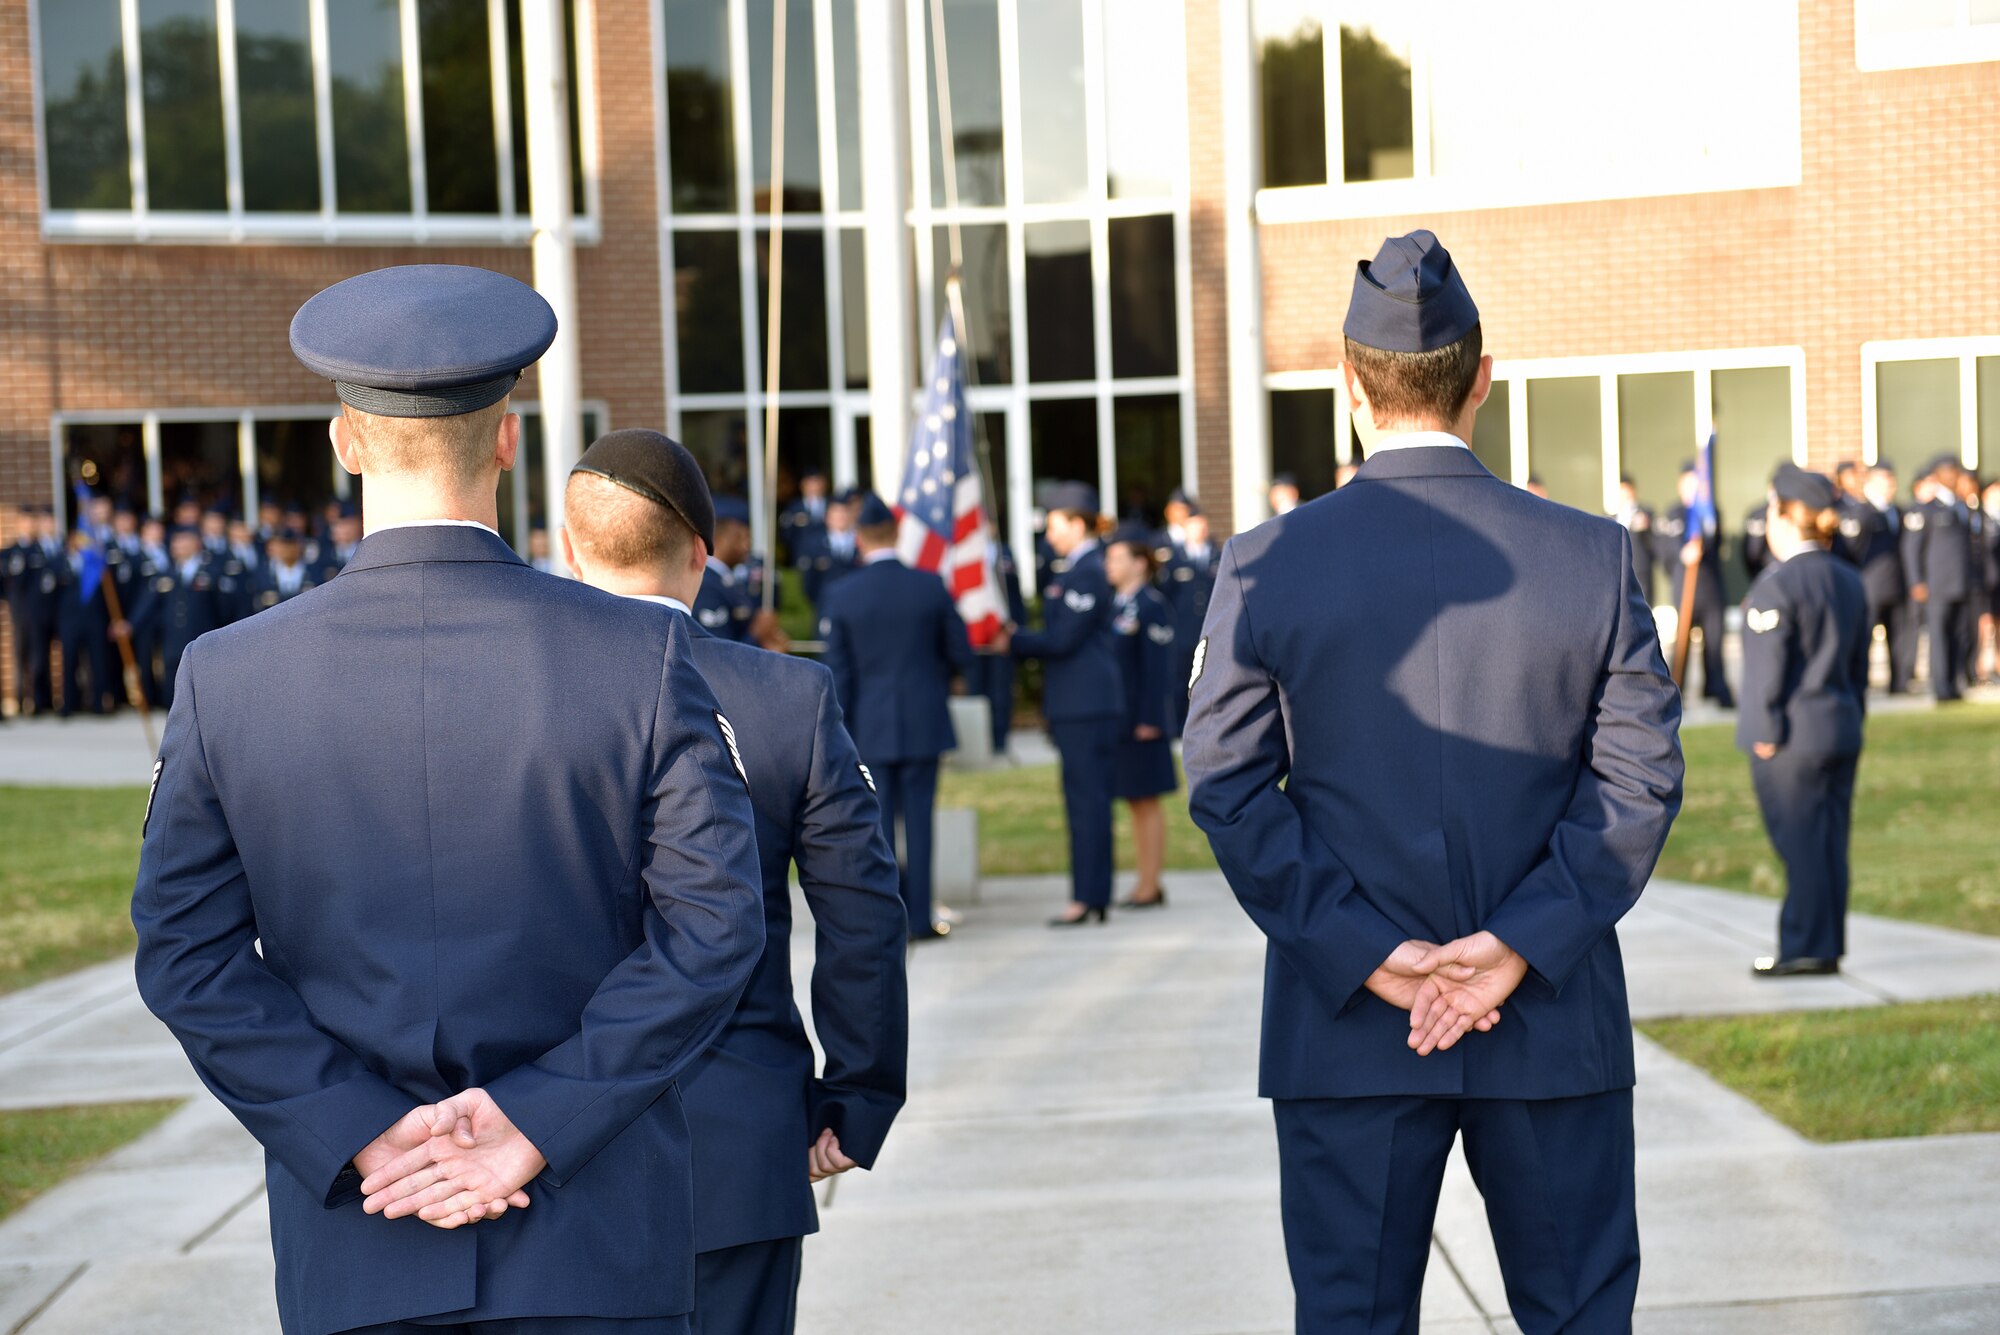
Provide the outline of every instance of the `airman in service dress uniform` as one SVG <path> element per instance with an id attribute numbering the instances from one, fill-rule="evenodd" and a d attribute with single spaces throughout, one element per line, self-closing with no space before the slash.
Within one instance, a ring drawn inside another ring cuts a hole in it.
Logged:
<path id="1" fill-rule="evenodd" d="M 906 918 L 871 779 L 844 725 L 829 671 L 816 663 L 721 639 L 694 628 L 693 658 L 729 718 L 755 810 L 766 932 L 765 950 L 735 1012 L 716 1042 L 679 1082 L 692 1133 L 696 1264 L 694 1335 L 785 1335 L 793 1329 L 803 1236 L 817 1230 L 811 1178 L 874 1163 L 905 1094 L 907 1045 Z M 579 577 L 612 591 L 662 604 L 677 618 L 687 616 L 713 536 L 713 505 L 699 465 L 684 447 L 657 432 L 629 429 L 603 437 L 585 452 L 572 475 L 566 502 L 565 555 Z M 792 898 L 788 880 L 794 864 L 817 931 L 811 985 L 814 1029 L 825 1056 L 821 1073 L 795 997 L 791 968 Z"/>
<path id="2" fill-rule="evenodd" d="M 1952 455 L 1939 455 L 1925 468 L 1917 487 L 1916 503 L 1904 512 L 1902 554 L 1911 600 L 1920 607 L 1929 647 L 1929 675 L 1934 698 L 1942 703 L 1962 699 L 1961 681 L 1966 674 L 1961 623 L 1974 588 L 1973 548 L 1968 536 L 1970 515 L 1953 490 L 1959 464 Z"/>
<path id="3" fill-rule="evenodd" d="M 52 512 L 46 507 L 23 507 L 24 532 L 5 554 L 8 601 L 15 655 L 17 704 L 20 714 L 51 712 L 54 704 L 51 652 L 56 636 L 58 565 L 62 559 L 62 547 L 56 536 Z"/>
<path id="4" fill-rule="evenodd" d="M 949 935 L 949 925 L 936 921 L 933 906 L 934 812 L 940 756 L 958 745 L 948 705 L 952 676 L 970 674 L 975 663 L 967 631 L 942 578 L 905 565 L 897 558 L 895 515 L 879 497 L 867 492 L 857 501 L 857 530 L 862 562 L 853 574 L 824 592 L 820 624 L 824 655 L 848 727 L 877 791 L 884 834 L 893 847 L 898 823 L 903 831 L 900 879 L 911 941 L 925 941 Z"/>
<path id="5" fill-rule="evenodd" d="M 1119 907 L 1140 908 L 1162 907 L 1167 900 L 1161 877 L 1164 860 L 1165 820 L 1159 798 L 1179 787 L 1168 732 L 1171 719 L 1169 697 L 1174 694 L 1172 670 L 1176 634 L 1174 613 L 1154 584 L 1154 550 L 1144 530 L 1127 529 L 1118 534 L 1105 552 L 1106 573 L 1114 592 L 1113 631 L 1126 707 L 1125 727 L 1116 752 L 1113 795 L 1127 803 L 1132 817 L 1137 877 L 1133 892 Z"/>
<path id="6" fill-rule="evenodd" d="M 1276 1101 L 1285 1232 L 1301 1332 L 1415 1331 L 1441 1178 L 1458 1135 L 1486 1207 L 1512 1313 L 1528 1335 L 1628 1332 L 1639 1271 L 1632 1112 L 1633 1045 L 1615 923 L 1635 904 L 1663 845 L 1680 799 L 1679 701 L 1632 567 L 1630 537 L 1615 521 L 1540 500 L 1491 476 L 1466 445 L 1492 376 L 1471 297 L 1443 246 L 1423 231 L 1390 240 L 1356 274 L 1343 369 L 1367 459 L 1351 484 L 1229 541 L 1196 660 L 1185 749 L 1192 810 L 1240 902 L 1268 937 L 1261 1092 Z"/>
<path id="7" fill-rule="evenodd" d="M 1743 687 L 1735 740 L 1751 760 L 1753 785 L 1771 842 L 1786 866 L 1787 890 L 1780 918 L 1778 955 L 1756 960 L 1755 972 L 1770 977 L 1835 972 L 1844 950 L 1844 927 L 1849 885 L 1848 856 L 1855 777 L 1863 740 L 1869 656 L 1869 600 L 1860 574 L 1830 550 L 1839 530 L 1836 490 L 1829 478 L 1783 464 L 1773 479 L 1770 527 L 1774 562 L 1755 582 L 1744 602 Z"/>
<path id="8" fill-rule="evenodd" d="M 1916 652 L 1917 625 L 1910 614 L 1905 573 L 1901 555 L 1902 513 L 1896 503 L 1896 475 L 1891 465 L 1881 462 L 1869 469 L 1863 483 L 1863 501 L 1849 510 L 1859 532 L 1849 541 L 1868 597 L 1871 638 L 1879 625 L 1887 647 L 1889 666 L 1888 690 L 1892 694 L 1907 693 L 1913 675 Z"/>
<path id="9" fill-rule="evenodd" d="M 337 579 L 281 606 L 200 638 L 186 652 L 155 773 L 133 906 L 140 994 L 180 1040 L 205 1084 L 264 1146 L 279 1315 L 287 1335 L 367 1330 L 373 1335 L 668 1335 L 686 1331 L 695 1295 L 689 1128 L 676 1083 L 722 1032 L 762 952 L 765 914 L 751 800 L 684 624 L 642 604 L 531 570 L 496 533 L 498 477 L 515 462 L 521 428 L 505 398 L 555 336 L 555 316 L 530 287 L 486 270 L 428 264 L 366 273 L 317 294 L 292 322 L 292 348 L 310 370 L 332 379 L 345 408 L 331 430 L 340 465 L 363 475 L 372 528 Z"/>
<path id="10" fill-rule="evenodd" d="M 1096 491 L 1081 483 L 1063 483 L 1048 496 L 1045 536 L 1061 569 L 1052 574 L 1042 596 L 1043 629 L 1016 631 L 1009 650 L 1016 657 L 1044 660 L 1043 712 L 1059 756 L 1071 864 L 1073 903 L 1051 926 L 1107 921 L 1113 878 L 1113 793 L 1118 745 L 1124 732 L 1126 709 L 1110 624 L 1116 611 L 1096 533 L 1100 516 Z"/>
<path id="11" fill-rule="evenodd" d="M 1725 586 L 1722 557 L 1723 536 L 1719 521 L 1706 533 L 1690 531 L 1689 510 L 1700 483 L 1694 464 L 1685 465 L 1678 479 L 1679 500 L 1658 519 L 1658 562 L 1668 568 L 1671 604 L 1679 609 L 1696 542 L 1700 544 L 1698 556 L 1692 563 L 1695 583 L 1691 620 L 1702 636 L 1702 695 L 1724 708 L 1735 707 L 1724 666 Z"/>

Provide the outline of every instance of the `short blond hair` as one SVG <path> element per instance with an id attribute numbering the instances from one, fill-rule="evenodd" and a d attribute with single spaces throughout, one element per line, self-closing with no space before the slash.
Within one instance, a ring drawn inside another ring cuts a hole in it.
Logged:
<path id="1" fill-rule="evenodd" d="M 572 472 L 565 491 L 564 523 L 572 543 L 588 557 L 609 568 L 622 571 L 654 571 L 672 568 L 686 561 L 695 536 L 693 529 L 672 510 L 594 472 Z"/>
<path id="2" fill-rule="evenodd" d="M 448 417 L 414 418 L 378 416 L 344 404 L 341 411 L 356 442 L 363 471 L 384 474 L 412 474 L 432 477 L 458 487 L 478 482 L 492 460 L 501 422 L 509 410 L 506 397 L 497 403 L 471 413 Z"/>

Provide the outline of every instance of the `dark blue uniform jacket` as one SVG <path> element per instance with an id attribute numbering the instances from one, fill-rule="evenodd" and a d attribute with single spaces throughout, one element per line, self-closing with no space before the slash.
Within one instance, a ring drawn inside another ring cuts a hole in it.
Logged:
<path id="1" fill-rule="evenodd" d="M 1428 447 L 1378 453 L 1350 485 L 1230 541 L 1196 659 L 1185 749 L 1191 805 L 1238 897 L 1269 939 L 1261 1091 L 1276 1099 L 1418 1094 L 1530 1099 L 1583 1095 L 1628 1086 L 1635 1080 L 1625 984 L 1614 927 L 1644 888 L 1679 806 L 1682 765 L 1677 736 L 1680 705 L 1632 567 L 1629 535 L 1613 521 L 1542 501 L 1495 479 L 1467 449 Z M 1407 1048 L 1408 1015 L 1362 989 L 1366 979 L 1404 939 L 1447 941 L 1486 928 L 1526 957 L 1532 970 L 1495 1029 L 1423 1058 Z"/>
<path id="2" fill-rule="evenodd" d="M 1759 742 L 1807 755 L 1843 758 L 1861 751 L 1870 647 L 1868 601 L 1861 576 L 1845 561 L 1827 551 L 1808 551 L 1767 568 L 1752 586 L 1744 604 L 1743 677 L 1736 734 L 1739 747 L 1748 753 Z"/>
<path id="3" fill-rule="evenodd" d="M 1111 629 L 1114 596 L 1106 576 L 1101 548 L 1094 545 L 1076 555 L 1044 586 L 1042 602 L 1043 630 L 1020 630 L 1011 638 L 1011 653 L 1016 657 L 1044 659 L 1043 714 L 1051 722 L 1123 716 L 1127 710 Z"/>
<path id="4" fill-rule="evenodd" d="M 311 1335 L 447 1312 L 465 1322 L 532 1315 L 649 1316 L 689 1310 L 693 1283 L 689 1131 L 673 1081 L 720 1033 L 762 950 L 764 916 L 750 796 L 725 744 L 716 699 L 694 666 L 686 627 L 650 607 L 532 571 L 493 533 L 429 525 L 374 534 L 333 583 L 199 640 L 183 658 L 150 800 L 133 908 L 140 993 L 182 1042 L 204 1083 L 264 1145 L 280 1314 L 291 1335 Z M 457 1231 L 363 1215 L 351 1158 L 412 1106 L 481 1085 L 549 1160 L 525 1210 Z"/>
<path id="5" fill-rule="evenodd" d="M 958 746 L 948 706 L 951 676 L 971 674 L 975 660 L 963 622 L 940 576 L 889 559 L 868 563 L 824 592 L 820 629 L 838 700 L 861 757 L 872 764 L 931 759 Z"/>
<path id="6" fill-rule="evenodd" d="M 767 946 L 722 1036 L 680 1082 L 694 1142 L 695 1250 L 706 1251 L 810 1233 L 818 1226 L 807 1170 L 807 1149 L 823 1129 L 832 1128 L 847 1156 L 871 1168 L 905 1096 L 907 1060 L 906 912 L 898 891 L 896 863 L 882 832 L 873 788 L 843 724 L 829 673 L 816 663 L 726 641 L 696 629 L 693 657 L 731 721 L 755 808 Z M 811 1001 L 815 1032 L 826 1057 L 816 1077 L 814 1051 L 794 996 L 790 944 L 793 904 L 788 880 L 794 863 L 816 929 Z"/>

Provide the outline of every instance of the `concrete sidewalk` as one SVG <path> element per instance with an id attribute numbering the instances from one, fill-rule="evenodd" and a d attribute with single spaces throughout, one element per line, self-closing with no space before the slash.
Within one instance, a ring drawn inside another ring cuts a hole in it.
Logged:
<path id="1" fill-rule="evenodd" d="M 1268 1108 L 1254 1098 L 1262 944 L 1216 874 L 1173 876 L 1171 908 L 1063 934 L 1041 926 L 1065 894 L 1056 878 L 991 881 L 956 935 L 913 956 L 913 1098 L 876 1172 L 839 1179 L 807 1256 L 800 1329 L 809 1332 L 1178 1332 L 1211 1335 L 1289 1330 L 1290 1298 L 1278 1221 L 1275 1145 Z M 2000 1321 L 2000 1135 L 1813 1146 L 1688 1066 L 1641 1040 L 1638 1175 L 1646 1259 L 1638 1327 L 1647 1332 L 1989 1331 Z M 0 1335 L 141 1329 L 166 1335 L 275 1329 L 259 1155 L 236 1125 L 203 1094 L 160 1129 L 0 1223 Z M 1769 948 L 1774 901 L 1658 882 L 1620 930 L 1640 1016 L 1857 1005 L 2000 989 L 2000 940 L 1862 917 L 1852 920 L 1850 972 L 1840 978 L 1757 983 L 1746 961 Z M 0 1000 L 0 1102 L 14 1107 L 199 1093 L 177 1049 L 138 1004 L 121 961 Z M 1438 1216 L 1425 1308 L 1426 1332 L 1512 1330 L 1478 1195 L 1455 1159 Z"/>

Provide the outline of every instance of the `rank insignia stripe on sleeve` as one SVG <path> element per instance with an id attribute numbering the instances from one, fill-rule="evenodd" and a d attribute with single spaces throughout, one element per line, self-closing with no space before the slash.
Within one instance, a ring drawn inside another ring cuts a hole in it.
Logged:
<path id="1" fill-rule="evenodd" d="M 868 766 L 864 763 L 859 763 L 857 767 L 861 776 L 871 793 L 878 792 L 876 783 Z"/>
<path id="2" fill-rule="evenodd" d="M 1780 621 L 1780 611 L 1776 608 L 1765 610 L 1751 608 L 1746 610 L 1745 617 L 1746 624 L 1753 633 L 1763 633 L 1775 629 Z"/>
<path id="3" fill-rule="evenodd" d="M 155 761 L 152 773 L 145 810 L 142 820 L 142 840 L 144 839 L 150 824 L 150 819 L 159 780 L 163 771 L 164 759 Z"/>
<path id="4" fill-rule="evenodd" d="M 1188 687 L 1190 691 L 1199 679 L 1205 667 L 1208 638 L 1203 636 L 1197 643 L 1194 651 Z"/>
<path id="5" fill-rule="evenodd" d="M 737 739 L 732 726 L 723 714 L 716 712 L 715 718 L 733 764 L 747 789 L 749 785 L 746 770 L 739 751 Z"/>

